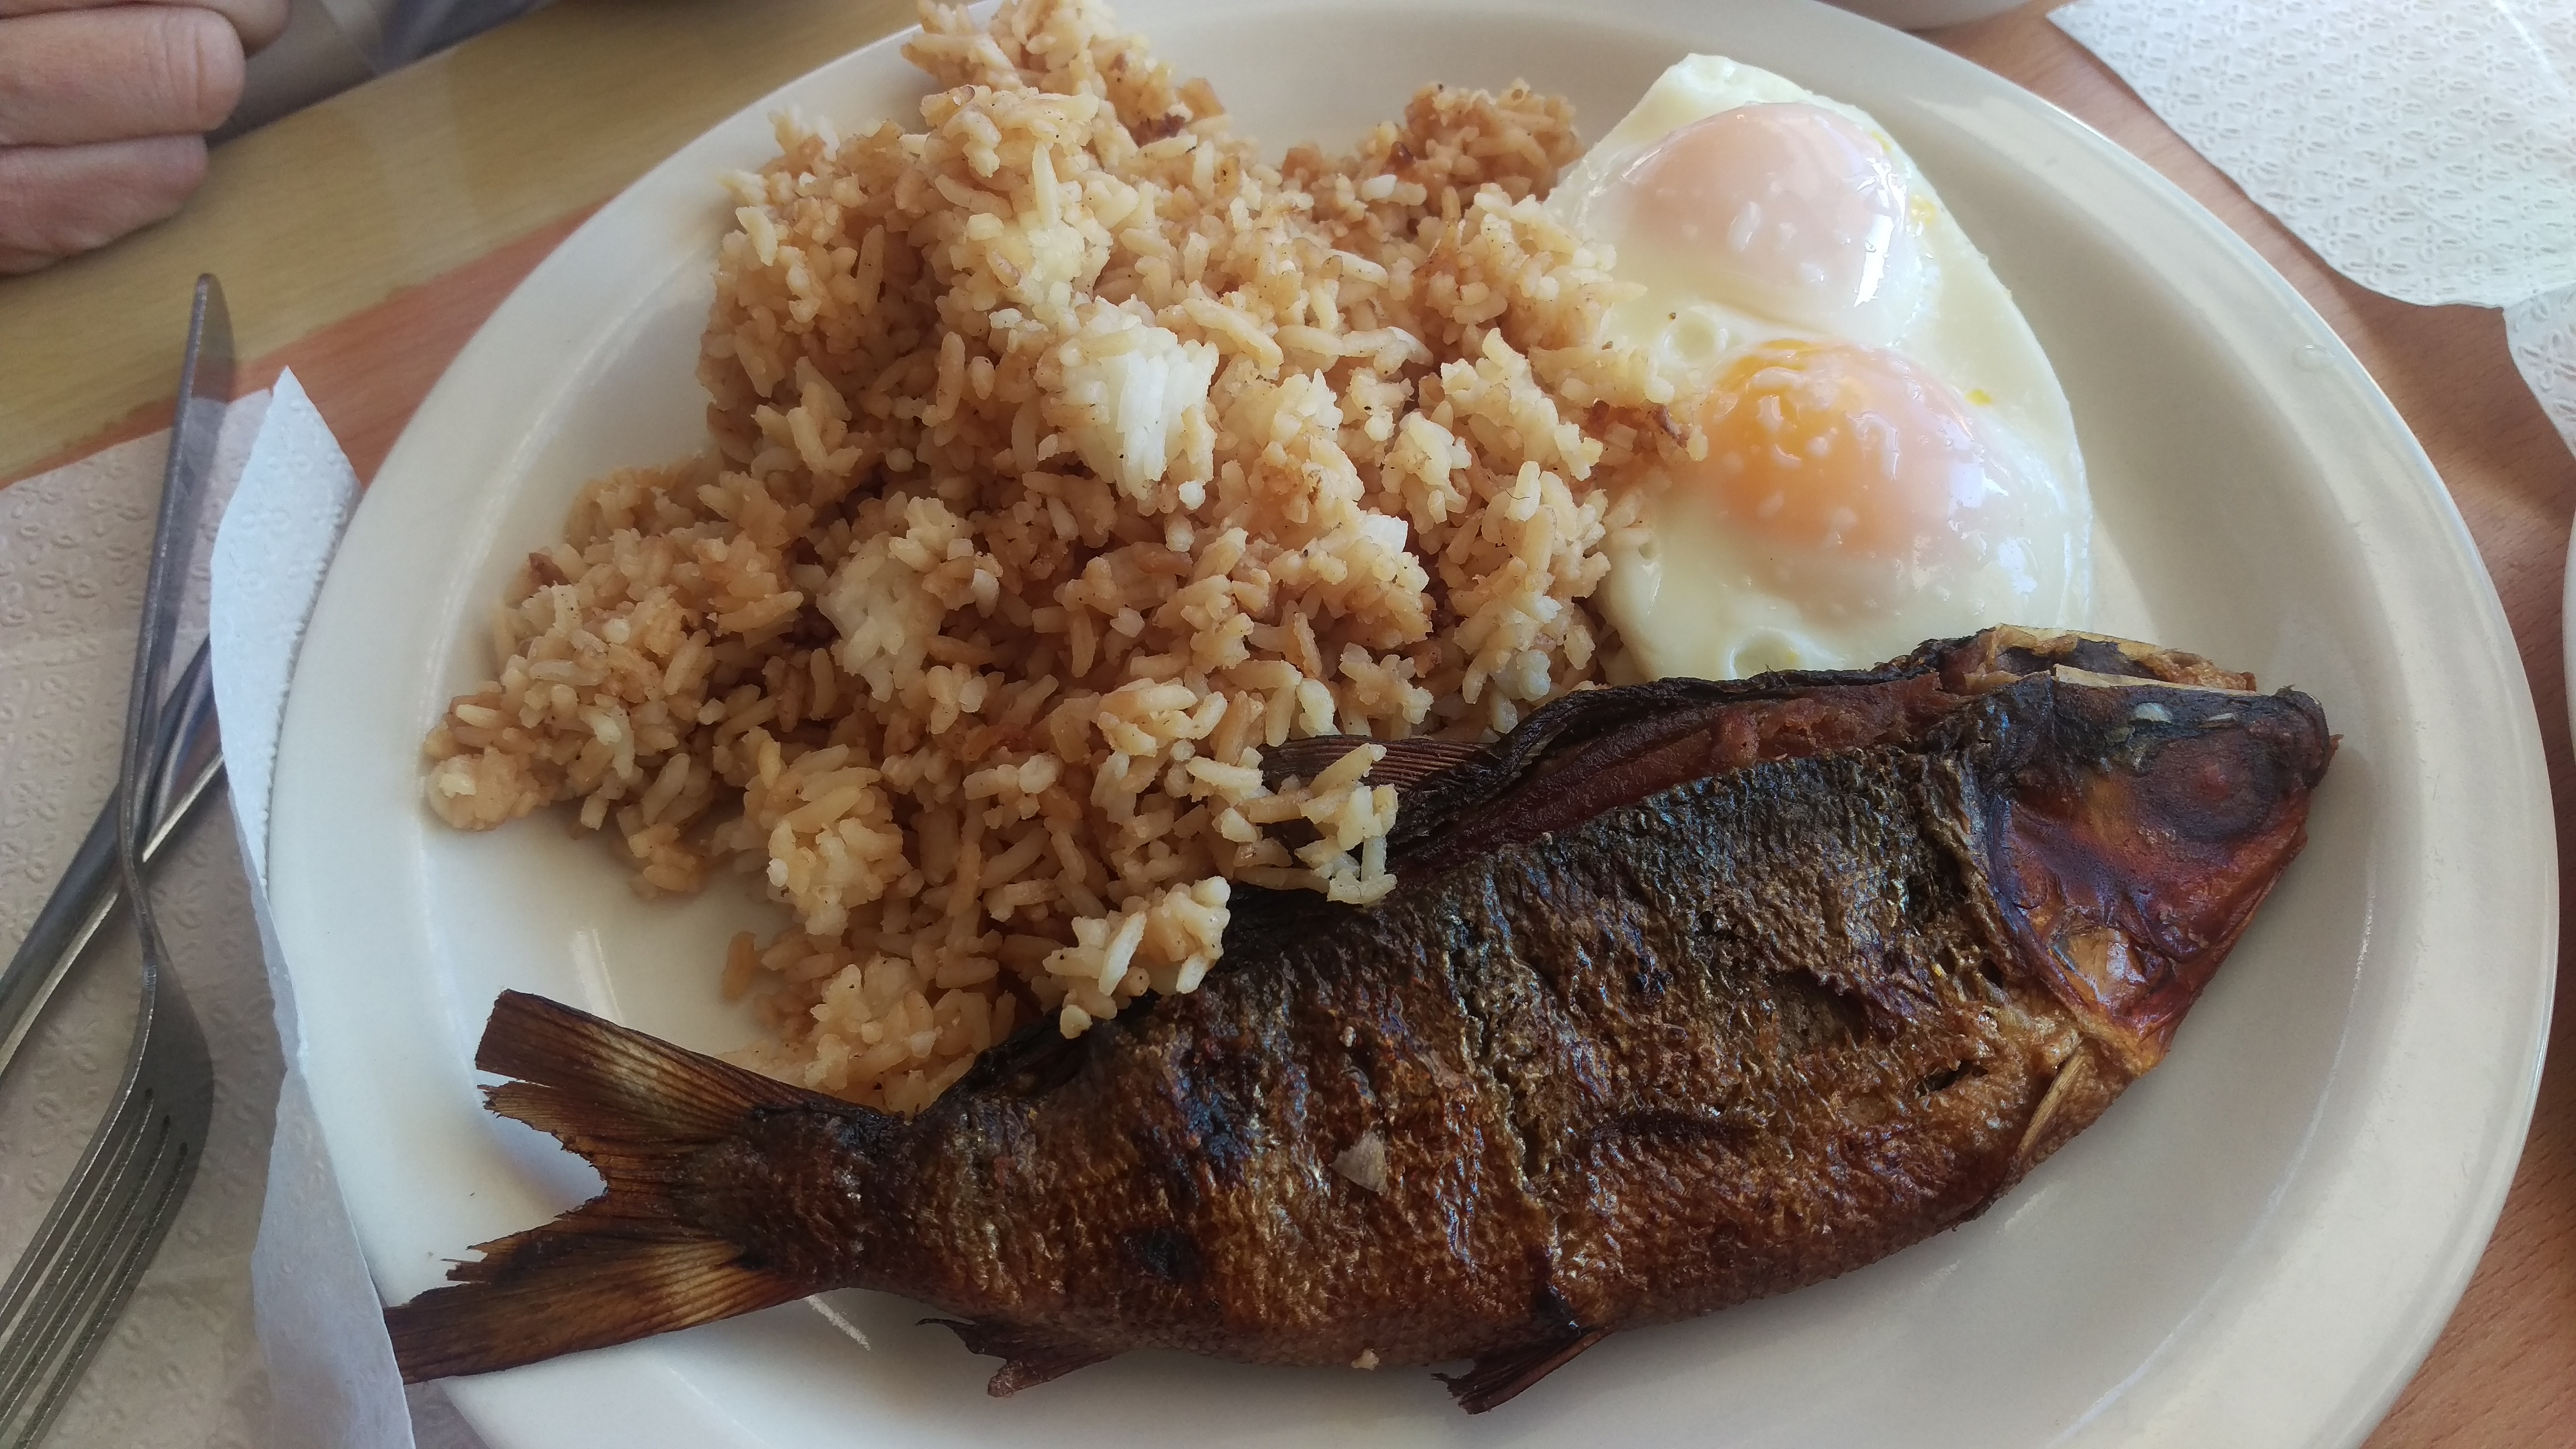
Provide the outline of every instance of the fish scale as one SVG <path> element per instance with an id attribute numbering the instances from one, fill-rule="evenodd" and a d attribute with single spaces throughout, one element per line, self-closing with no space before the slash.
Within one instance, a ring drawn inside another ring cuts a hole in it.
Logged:
<path id="1" fill-rule="evenodd" d="M 1471 1412 L 1498 1405 L 1612 1332 L 1680 1319 L 1836 1276 L 1975 1215 L 2089 1122 L 2148 1067 L 2293 854 L 2334 744 L 2315 702 L 2147 645 L 2002 629 L 1928 646 L 1877 671 L 1662 683 L 1572 695 L 1481 752 L 1394 742 L 1378 767 L 1404 784 L 1394 893 L 1372 908 L 1244 892 L 1218 968 L 1191 994 L 1145 1000 L 1068 1042 L 1046 1022 L 1002 1045 L 921 1115 L 907 1120 L 777 1083 L 530 996 L 498 1002 L 477 1065 L 512 1078 L 491 1104 L 553 1132 L 602 1169 L 603 1196 L 554 1223 L 491 1244 L 447 1286 L 387 1313 L 409 1378 L 498 1369 L 844 1286 L 887 1290 L 930 1304 L 973 1350 L 1004 1359 L 991 1388 L 1007 1394 L 1134 1348 L 1169 1348 L 1264 1364 L 1475 1364 L 1449 1384 Z M 1363 1141 L 1383 1150 L 1375 1172 L 1344 1170 Z M 1329 763 L 1348 743 L 1307 743 L 1302 761 Z"/>

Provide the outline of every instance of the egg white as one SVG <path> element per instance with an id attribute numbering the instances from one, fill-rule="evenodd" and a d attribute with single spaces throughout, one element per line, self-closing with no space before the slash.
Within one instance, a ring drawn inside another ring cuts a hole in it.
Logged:
<path id="1" fill-rule="evenodd" d="M 1654 477 L 1639 480 L 1645 525 L 1608 543 L 1613 565 L 1599 602 L 1627 649 L 1612 665 L 1621 677 L 1733 677 L 1775 668 L 1854 668 L 1899 655 L 1926 639 L 1968 633 L 1997 622 L 2079 628 L 2088 625 L 2092 590 L 2090 501 L 2071 411 L 2042 349 L 2005 289 L 1911 158 L 1863 111 L 1727 57 L 1698 55 L 1676 63 L 1554 188 L 1544 205 L 1576 235 L 1615 250 L 1614 273 L 1639 289 L 1605 319 L 1609 337 L 1642 348 L 1683 400 L 1700 395 L 1731 360 L 1770 341 L 1829 338 L 1890 349 L 1940 380 L 1968 402 L 1980 444 L 2009 462 L 2019 482 L 1982 561 L 1947 576 L 1893 579 L 1834 557 L 1768 548 Z M 1619 248 L 1615 178 L 1674 129 L 1741 105 L 1799 101 L 1846 117 L 1884 147 L 1909 196 L 1906 220 L 1914 258 L 1895 304 L 1826 325 L 1792 299 L 1718 298 L 1648 247 Z"/>

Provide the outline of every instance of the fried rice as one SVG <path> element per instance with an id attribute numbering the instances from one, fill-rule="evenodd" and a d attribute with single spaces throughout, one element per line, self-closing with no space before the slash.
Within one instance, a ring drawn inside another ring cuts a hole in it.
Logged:
<path id="1" fill-rule="evenodd" d="M 1144 992 L 1189 992 L 1219 958 L 1234 885 L 1318 890 L 1359 905 L 1383 896 L 1395 792 L 1366 782 L 1366 747 L 1303 782 L 1264 769 L 1264 753 L 1306 735 L 1489 737 L 1539 703 L 1602 678 L 1608 631 L 1586 603 L 1608 568 L 1604 540 L 1635 521 L 1612 483 L 1644 456 L 1686 446 L 1642 357 L 1599 336 L 1616 291 L 1606 266 L 1535 204 L 1580 147 L 1561 99 L 1429 87 L 1341 158 L 1303 147 L 1266 164 L 1203 81 L 1184 81 L 1090 0 L 1013 0 L 986 28 L 934 4 L 905 53 L 939 85 L 910 131 L 889 120 L 846 138 L 811 118 L 780 117 L 777 160 L 727 181 L 737 203 L 699 364 L 712 443 L 700 457 L 604 476 L 583 489 L 560 541 L 534 553 L 491 623 L 496 678 L 454 702 L 427 739 L 429 804 L 453 826 L 485 830 L 557 802 L 620 842 L 645 895 L 692 893 L 718 874 L 753 874 L 793 922 L 709 965 L 729 995 L 752 994 L 773 1034 L 742 1059 L 784 1078 L 894 1111 L 918 1111 L 996 1041 L 1043 1013 L 1070 1036 Z"/>

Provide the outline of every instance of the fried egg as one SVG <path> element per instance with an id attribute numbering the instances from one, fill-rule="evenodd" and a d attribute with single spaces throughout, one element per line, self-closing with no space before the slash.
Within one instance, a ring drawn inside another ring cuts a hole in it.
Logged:
<path id="1" fill-rule="evenodd" d="M 1694 456 L 1637 478 L 1642 526 L 1614 539 L 1599 603 L 1624 644 L 1620 674 L 1730 678 L 1771 669 L 1858 667 L 1997 622 L 2081 628 L 2091 603 L 2090 506 L 2070 411 L 2053 371 L 2011 298 L 1910 158 L 1863 112 L 1722 56 L 1693 56 L 1672 67 L 1548 196 L 1547 209 L 1584 240 L 1611 249 L 1614 275 L 1635 289 L 1605 320 L 1609 338 L 1639 347 L 1674 388 L 1673 418 L 1695 433 Z"/>

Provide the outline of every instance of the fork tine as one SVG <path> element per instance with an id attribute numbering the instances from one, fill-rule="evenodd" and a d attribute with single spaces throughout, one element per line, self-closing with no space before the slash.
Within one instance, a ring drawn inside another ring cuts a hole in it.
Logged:
<path id="1" fill-rule="evenodd" d="M 15 1449 L 36 1444 L 50 1427 L 64 1403 L 69 1385 L 77 1381 L 78 1370 L 86 1365 L 87 1353 L 61 1353 L 68 1340 L 48 1346 L 55 1351 L 33 1366 L 37 1372 L 28 1389 L 12 1399 L 7 1420 L 0 1422 L 0 1443 Z M 83 1305 L 103 1299 L 109 1288 L 103 1280 L 89 1285 L 83 1295 Z"/>
<path id="2" fill-rule="evenodd" d="M 82 1330 L 61 1340 L 66 1353 L 61 1361 L 66 1383 L 77 1376 L 114 1324 L 117 1313 L 138 1285 L 143 1270 L 171 1224 L 197 1165 L 198 1150 L 173 1130 L 156 1134 L 149 1168 L 98 1267 L 89 1277 L 94 1287 L 86 1312 L 74 1320 Z"/>
<path id="3" fill-rule="evenodd" d="M 0 1353 L 0 1401 L 21 1391 L 29 1368 L 57 1332 L 64 1302 L 84 1281 L 82 1270 L 97 1256 L 95 1245 L 118 1221 L 151 1167 L 150 1098 L 138 1092 L 103 1130 L 95 1173 L 85 1174 L 51 1211 L 39 1240 L 9 1281 L 6 1306 L 7 1345 Z"/>
<path id="4" fill-rule="evenodd" d="M 24 1379 L 12 1392 L 8 1417 L 0 1422 L 0 1443 L 12 1448 L 37 1442 L 55 1418 L 69 1390 L 101 1346 L 117 1312 L 130 1297 L 177 1207 L 193 1169 L 195 1153 L 173 1133 L 156 1134 L 131 1211 L 95 1240 L 105 1250 L 99 1263 L 63 1277 L 75 1289 L 61 1306 L 67 1331 L 55 1331 L 23 1367 Z"/>
<path id="5" fill-rule="evenodd" d="M 60 1396 L 92 1358 L 170 1225 L 196 1165 L 199 1147 L 161 1113 L 145 1115 L 132 1141 L 143 1150 L 131 1156 L 115 1199 L 103 1201 L 92 1232 L 78 1241 L 74 1251 L 47 1264 L 46 1281 L 8 1365 L 5 1419 L 0 1417 L 0 1445 L 32 1444 L 52 1417 Z"/>
<path id="6" fill-rule="evenodd" d="M 101 1197 L 93 1231 L 77 1240 L 69 1251 L 48 1263 L 45 1280 L 25 1319 L 29 1326 L 21 1357 L 11 1368 L 21 1380 L 48 1357 L 55 1346 L 65 1339 L 72 1308 L 102 1281 L 102 1268 L 116 1256 L 115 1246 L 131 1219 L 133 1206 L 147 1196 L 172 1147 L 167 1134 L 155 1132 L 147 1120 L 143 1130 L 130 1134 L 133 1149 L 113 1194 Z M 23 1390 L 24 1382 L 12 1382 L 11 1392 Z"/>
<path id="7" fill-rule="evenodd" d="M 52 1279 L 52 1265 L 62 1259 L 75 1243 L 90 1233 L 130 1171 L 142 1141 L 133 1097 L 114 1107 L 84 1157 L 0 1294 L 0 1322 L 8 1331 L 8 1352 L 17 1350 L 23 1327 L 33 1316 L 29 1301 Z M 0 1381 L 0 1397 L 10 1388 Z"/>
<path id="8" fill-rule="evenodd" d="M 124 1191 L 80 1205 L 83 1233 L 70 1241 L 70 1250 L 39 1262 L 32 1301 L 12 1328 L 4 1372 L 0 1370 L 0 1401 L 15 1409 L 28 1403 L 31 1389 L 57 1354 L 82 1300 L 95 1290 L 98 1275 L 86 1263 L 95 1244 L 108 1240 L 127 1205 Z M 118 1145 L 135 1149 L 121 1154 L 121 1165 L 139 1170 L 120 1174 L 119 1188 L 148 1174 L 150 1141 L 139 1132 Z"/>
<path id="9" fill-rule="evenodd" d="M 99 1207 L 112 1199 L 135 1140 L 158 1103 L 199 1143 L 212 1107 L 201 1090 L 172 1093 L 155 1090 L 170 1080 L 203 1085 L 211 1075 L 203 1035 L 176 984 L 147 961 L 144 1002 L 126 1072 L 126 1085 L 101 1121 L 89 1147 L 0 1294 L 0 1331 L 12 1330 L 24 1316 L 25 1301 L 41 1281 L 42 1266 L 63 1253 L 65 1241 L 92 1229 Z"/>
<path id="10" fill-rule="evenodd" d="M 174 983 L 155 969 L 146 999 L 150 1022 L 139 1024 L 137 1050 L 127 1075 L 131 1089 L 114 1108 L 0 1298 L 0 1447 L 34 1444 L 68 1385 L 86 1365 L 164 1234 L 196 1166 L 212 1106 L 206 1092 L 189 1088 L 208 1080 L 202 1033 Z"/>

